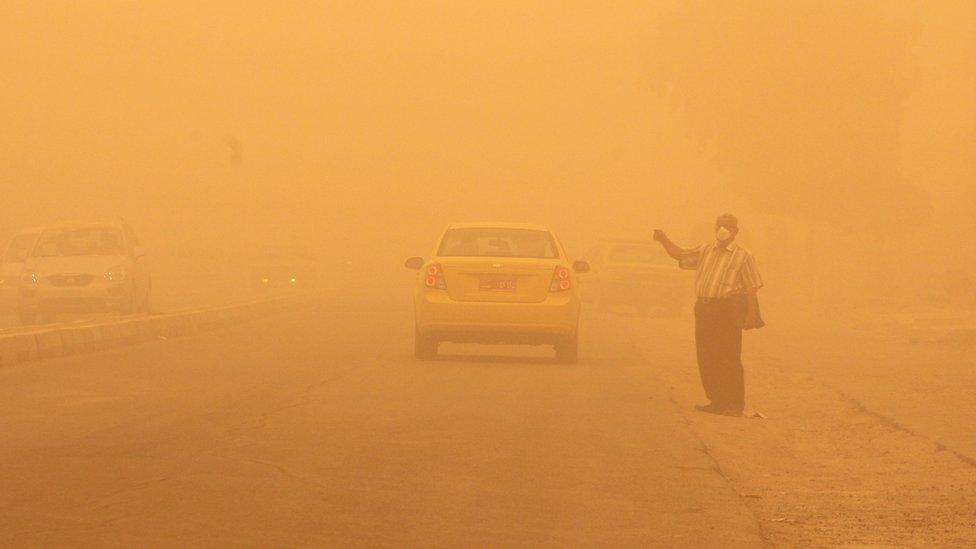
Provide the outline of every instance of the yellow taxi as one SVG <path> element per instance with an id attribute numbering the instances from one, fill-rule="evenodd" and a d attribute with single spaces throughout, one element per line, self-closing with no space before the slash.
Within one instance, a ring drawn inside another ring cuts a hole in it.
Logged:
<path id="1" fill-rule="evenodd" d="M 551 229 L 540 225 L 505 223 L 466 223 L 449 225 L 437 241 L 428 259 L 413 257 L 406 261 L 407 267 L 418 271 L 415 293 L 415 354 L 419 359 L 436 357 L 439 342 L 554 345 L 557 359 L 563 362 L 576 362 L 578 354 L 578 330 L 580 310 L 579 290 L 575 274 L 588 271 L 590 265 L 583 261 L 570 262 L 562 245 Z"/>

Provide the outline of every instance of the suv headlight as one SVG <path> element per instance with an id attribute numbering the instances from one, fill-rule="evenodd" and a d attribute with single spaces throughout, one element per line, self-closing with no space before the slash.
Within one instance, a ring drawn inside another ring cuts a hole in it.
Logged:
<path id="1" fill-rule="evenodd" d="M 124 281 L 127 277 L 127 273 L 126 269 L 124 265 L 121 265 L 111 268 L 105 272 L 104 276 L 105 280 L 112 282 L 119 282 Z"/>

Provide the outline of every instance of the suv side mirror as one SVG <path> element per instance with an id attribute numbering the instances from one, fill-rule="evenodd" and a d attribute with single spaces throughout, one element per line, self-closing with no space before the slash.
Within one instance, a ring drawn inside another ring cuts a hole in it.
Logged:
<path id="1" fill-rule="evenodd" d="M 578 273 L 585 273 L 590 271 L 590 266 L 588 262 L 584 261 L 573 261 L 573 270 Z"/>
<path id="2" fill-rule="evenodd" d="M 424 259 L 421 257 L 412 257 L 407 259 L 405 263 L 405 267 L 409 269 L 418 270 L 422 268 L 424 264 Z"/>

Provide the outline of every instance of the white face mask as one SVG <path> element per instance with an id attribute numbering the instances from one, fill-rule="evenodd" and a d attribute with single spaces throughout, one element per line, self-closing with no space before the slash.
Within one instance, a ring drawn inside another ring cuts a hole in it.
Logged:
<path id="1" fill-rule="evenodd" d="M 716 237 L 719 242 L 726 242 L 732 237 L 732 233 L 728 229 L 724 227 L 719 227 L 716 231 Z"/>

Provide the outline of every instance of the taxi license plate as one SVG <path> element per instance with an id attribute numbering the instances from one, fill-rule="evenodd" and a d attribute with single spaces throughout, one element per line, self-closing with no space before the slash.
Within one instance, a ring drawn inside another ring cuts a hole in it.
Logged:
<path id="1" fill-rule="evenodd" d="M 517 279 L 512 279 L 484 278 L 480 279 L 479 288 L 481 291 L 502 292 L 515 292 L 517 289 Z"/>

